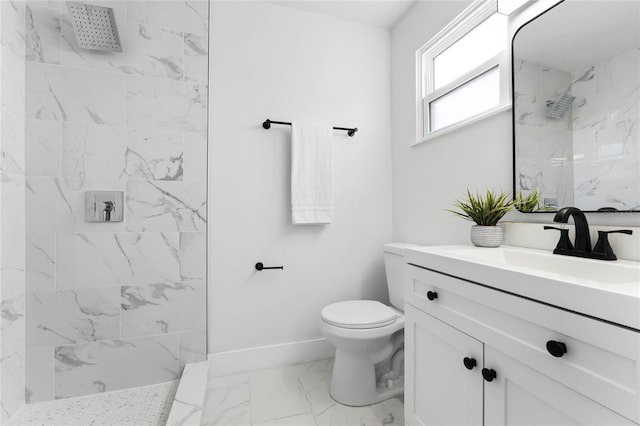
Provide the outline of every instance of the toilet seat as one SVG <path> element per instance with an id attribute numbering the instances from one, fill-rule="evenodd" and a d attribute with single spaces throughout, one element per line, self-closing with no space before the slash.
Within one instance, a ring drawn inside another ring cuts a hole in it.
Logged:
<path id="1" fill-rule="evenodd" d="M 398 313 L 389 307 L 377 301 L 367 300 L 355 300 L 334 303 L 329 305 L 322 309 L 321 314 L 322 320 L 331 325 L 342 328 L 351 329 L 370 329 L 384 327 L 393 324 L 399 316 Z"/>

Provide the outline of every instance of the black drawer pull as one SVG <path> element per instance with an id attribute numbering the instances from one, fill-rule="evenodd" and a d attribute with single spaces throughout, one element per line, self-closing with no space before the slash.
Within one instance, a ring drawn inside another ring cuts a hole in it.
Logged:
<path id="1" fill-rule="evenodd" d="M 427 294 L 427 298 L 431 301 L 432 301 L 438 298 L 438 296 L 437 292 L 432 291 L 428 291 Z"/>
<path id="2" fill-rule="evenodd" d="M 488 382 L 490 382 L 494 380 L 497 376 L 496 370 L 484 368 L 482 370 L 482 375 L 484 379 Z"/>
<path id="3" fill-rule="evenodd" d="M 466 357 L 463 360 L 464 365 L 468 370 L 472 370 L 476 365 L 477 367 L 477 362 L 474 358 Z"/>
<path id="4" fill-rule="evenodd" d="M 557 341 L 549 340 L 546 344 L 547 351 L 553 356 L 556 357 L 561 357 L 565 354 L 567 353 L 567 348 L 565 344 L 561 342 Z"/>

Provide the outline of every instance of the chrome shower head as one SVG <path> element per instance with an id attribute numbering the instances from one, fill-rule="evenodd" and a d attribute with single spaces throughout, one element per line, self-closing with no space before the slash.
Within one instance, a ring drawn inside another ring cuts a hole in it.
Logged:
<path id="1" fill-rule="evenodd" d="M 67 1 L 67 6 L 78 45 L 82 48 L 96 50 L 122 52 L 122 49 L 116 25 L 112 8 Z"/>
<path id="2" fill-rule="evenodd" d="M 547 116 L 554 119 L 562 119 L 571 107 L 576 97 L 565 93 L 558 96 L 555 101 L 547 101 L 546 105 L 549 109 Z"/>

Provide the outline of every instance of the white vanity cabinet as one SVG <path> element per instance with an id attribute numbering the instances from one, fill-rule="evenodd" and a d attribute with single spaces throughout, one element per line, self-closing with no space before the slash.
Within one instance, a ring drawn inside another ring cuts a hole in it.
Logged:
<path id="1" fill-rule="evenodd" d="M 405 420 L 408 425 L 563 425 L 576 424 L 631 425 L 640 423 L 640 334 L 636 331 L 491 287 L 491 283 L 463 280 L 447 274 L 412 265 L 405 265 Z M 476 360 L 474 365 L 464 358 Z M 560 356 L 552 356 L 550 350 Z"/>

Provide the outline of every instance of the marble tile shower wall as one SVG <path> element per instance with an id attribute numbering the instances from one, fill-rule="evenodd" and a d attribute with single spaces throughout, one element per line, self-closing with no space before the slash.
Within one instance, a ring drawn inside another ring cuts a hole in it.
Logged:
<path id="1" fill-rule="evenodd" d="M 514 72 L 518 83 L 514 90 L 517 101 L 515 115 L 516 122 L 515 131 L 519 141 L 516 154 L 519 160 L 519 166 L 517 172 L 517 188 L 526 194 L 536 189 L 551 203 L 555 200 L 560 206 L 573 205 L 573 191 L 566 189 L 573 187 L 573 159 L 570 113 L 561 119 L 551 119 L 547 117 L 546 100 L 555 100 L 558 96 L 571 88 L 571 73 L 555 69 L 548 66 L 515 58 Z"/>
<path id="2" fill-rule="evenodd" d="M 25 6 L 23 1 L 0 1 L 0 115 L 1 125 L 0 148 L 0 248 L 0 424 L 3 422 L 24 404 L 25 374 L 24 365 L 25 353 L 25 172 L 24 125 L 25 121 L 24 100 L 25 93 L 24 26 Z"/>
<path id="3" fill-rule="evenodd" d="M 573 73 L 572 93 L 576 98 L 572 114 L 575 194 L 576 204 L 587 210 L 595 210 L 604 206 L 612 207 L 622 210 L 640 209 L 640 132 L 639 124 L 640 110 L 640 49 L 634 48 Z"/>
<path id="4" fill-rule="evenodd" d="M 208 17 L 207 1 L 89 1 L 113 8 L 123 47 L 123 53 L 90 52 L 77 46 L 64 2 L 28 1 L 26 12 L 26 331 L 26 382 L 28 402 L 82 395 L 174 380 L 186 362 L 205 359 L 205 297 Z M 118 223 L 87 223 L 84 219 L 84 192 L 88 190 L 116 190 L 125 192 L 125 221 Z"/>

